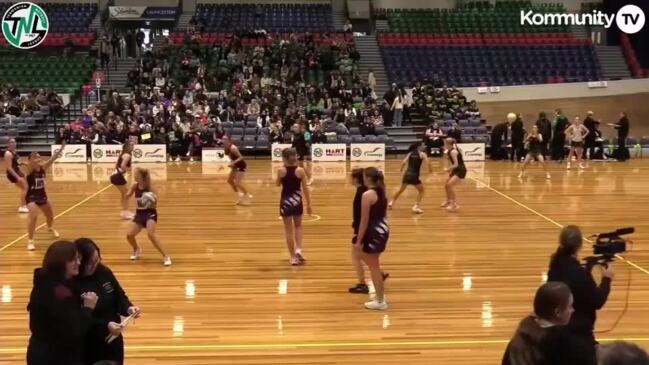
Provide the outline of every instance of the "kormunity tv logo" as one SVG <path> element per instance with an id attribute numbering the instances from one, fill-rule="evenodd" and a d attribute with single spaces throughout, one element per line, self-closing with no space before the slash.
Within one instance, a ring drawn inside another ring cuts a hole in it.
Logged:
<path id="1" fill-rule="evenodd" d="M 520 24 L 524 26 L 527 25 L 565 25 L 569 26 L 576 25 L 602 26 L 607 29 L 611 27 L 615 23 L 622 32 L 629 34 L 633 34 L 639 32 L 645 24 L 645 15 L 642 9 L 635 5 L 625 5 L 615 14 L 609 14 L 595 10 L 590 13 L 540 13 L 529 10 L 520 10 Z"/>
<path id="2" fill-rule="evenodd" d="M 2 17 L 2 32 L 8 43 L 14 47 L 21 49 L 30 49 L 38 46 L 44 41 L 47 35 L 49 27 L 49 22 L 46 13 L 39 5 L 29 2 L 19 2 L 9 7 Z"/>

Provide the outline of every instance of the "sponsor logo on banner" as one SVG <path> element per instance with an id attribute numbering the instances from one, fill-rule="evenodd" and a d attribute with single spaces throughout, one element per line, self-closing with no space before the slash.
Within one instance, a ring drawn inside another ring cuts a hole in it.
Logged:
<path id="1" fill-rule="evenodd" d="M 167 154 L 166 145 L 151 145 L 141 144 L 135 146 L 133 150 L 133 158 L 135 162 L 166 162 L 166 156 Z"/>
<path id="2" fill-rule="evenodd" d="M 291 148 L 292 146 L 291 144 L 287 144 L 273 143 L 271 147 L 272 157 L 271 155 L 272 161 L 282 161 L 282 151 L 287 148 Z"/>
<path id="3" fill-rule="evenodd" d="M 92 158 L 93 162 L 97 162 L 101 163 L 106 162 L 116 162 L 121 154 L 122 149 L 122 145 L 93 145 L 92 152 Z"/>
<path id="4" fill-rule="evenodd" d="M 87 160 L 86 149 L 86 145 L 66 145 L 60 158 L 55 161 L 58 163 L 85 163 Z M 51 145 L 51 151 L 52 155 L 57 154 L 61 148 L 61 145 Z"/>
<path id="5" fill-rule="evenodd" d="M 312 160 L 316 162 L 339 161 L 346 161 L 346 154 L 347 144 L 314 144 L 311 146 L 312 152 Z"/>
<path id="6" fill-rule="evenodd" d="M 52 171 L 53 181 L 70 182 L 84 182 L 88 181 L 88 165 L 84 164 L 58 164 L 52 167 Z"/>
<path id="7" fill-rule="evenodd" d="M 351 144 L 351 148 L 350 159 L 353 161 L 385 161 L 385 144 L 369 144 Z"/>
<path id="8" fill-rule="evenodd" d="M 459 143 L 458 146 L 462 153 L 462 158 L 463 156 L 464 161 L 485 161 L 485 143 Z"/>
<path id="9" fill-rule="evenodd" d="M 216 162 L 229 163 L 230 161 L 229 157 L 225 153 L 223 148 L 202 148 L 202 162 Z"/>
<path id="10" fill-rule="evenodd" d="M 10 45 L 16 48 L 23 49 L 31 49 L 41 44 L 45 39 L 48 33 L 49 27 L 49 23 L 48 18 L 44 10 L 39 5 L 29 2 L 20 2 L 10 6 L 3 15 L 2 22 L 2 32 L 5 38 Z"/>
<path id="11" fill-rule="evenodd" d="M 229 175 L 231 168 L 227 164 L 215 162 L 206 162 L 208 163 L 203 162 L 201 168 L 202 166 L 202 175 Z"/>
<path id="12" fill-rule="evenodd" d="M 153 20 L 156 19 L 160 20 L 169 19 L 175 19 L 177 12 L 177 8 L 173 7 L 157 7 L 135 6 L 109 6 L 109 12 L 110 18 L 117 20 L 132 19 L 149 19 Z"/>

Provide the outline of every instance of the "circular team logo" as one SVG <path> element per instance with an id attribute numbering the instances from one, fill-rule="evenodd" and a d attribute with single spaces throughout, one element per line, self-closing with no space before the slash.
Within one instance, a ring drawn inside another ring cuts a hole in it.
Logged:
<path id="1" fill-rule="evenodd" d="M 355 157 L 360 157 L 362 154 L 362 150 L 359 148 L 357 147 L 352 149 L 352 155 Z"/>
<path id="2" fill-rule="evenodd" d="M 143 153 L 141 149 L 138 148 L 133 150 L 133 156 L 136 158 L 141 158 L 143 155 Z"/>
<path id="3" fill-rule="evenodd" d="M 619 29 L 625 33 L 629 34 L 633 34 L 639 32 L 643 27 L 645 23 L 645 15 L 642 9 L 635 5 L 625 5 L 617 12 L 615 20 Z"/>
<path id="4" fill-rule="evenodd" d="M 93 157 L 97 159 L 99 159 L 103 157 L 103 151 L 100 149 L 95 149 L 93 152 Z"/>
<path id="5" fill-rule="evenodd" d="M 314 156 L 317 157 L 321 157 L 323 156 L 323 152 L 322 148 L 315 148 L 313 152 Z"/>
<path id="6" fill-rule="evenodd" d="M 49 22 L 45 11 L 39 6 L 30 2 L 21 2 L 15 4 L 8 8 L 2 19 L 2 31 L 9 44 L 20 49 L 30 49 L 36 47 L 44 41 L 47 35 L 49 27 Z"/>
<path id="7" fill-rule="evenodd" d="M 278 158 L 279 157 L 281 157 L 282 153 L 282 152 L 281 148 L 275 148 L 273 151 L 273 155 Z"/>

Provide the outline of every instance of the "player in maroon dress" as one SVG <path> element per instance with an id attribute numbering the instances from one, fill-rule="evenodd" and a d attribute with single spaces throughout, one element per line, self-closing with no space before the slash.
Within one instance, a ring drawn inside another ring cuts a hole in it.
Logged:
<path id="1" fill-rule="evenodd" d="M 32 152 L 30 156 L 26 174 L 27 191 L 25 197 L 26 202 L 29 213 L 27 226 L 28 236 L 28 242 L 27 249 L 31 251 L 35 250 L 35 246 L 34 237 L 39 210 L 42 211 L 46 218 L 46 222 L 49 232 L 54 238 L 58 238 L 59 234 L 53 227 L 54 216 L 51 203 L 48 199 L 45 187 L 46 181 L 46 172 L 55 160 L 62 156 L 65 145 L 64 143 L 61 147 L 51 158 L 44 162 L 38 152 Z"/>
<path id="2" fill-rule="evenodd" d="M 27 187 L 27 183 L 21 170 L 20 169 L 19 157 L 16 151 L 17 144 L 15 139 L 11 138 L 8 142 L 7 148 L 3 156 L 6 172 L 6 176 L 9 181 L 17 186 L 21 190 L 20 197 L 20 201 L 18 211 L 20 213 L 28 213 L 29 211 L 26 205 L 25 198 Z"/>
<path id="3" fill-rule="evenodd" d="M 279 169 L 276 182 L 278 186 L 282 186 L 280 205 L 280 215 L 283 221 L 287 245 L 290 256 L 290 265 L 303 265 L 305 261 L 302 251 L 303 232 L 302 227 L 303 205 L 302 198 L 306 199 L 307 210 L 307 214 L 312 214 L 310 194 L 307 185 L 307 177 L 304 169 L 298 166 L 297 153 L 295 149 L 290 148 L 282 150 L 282 155 L 284 162 L 284 166 Z"/>
<path id="4" fill-rule="evenodd" d="M 136 182 L 133 184 L 127 194 L 127 199 L 135 195 L 137 206 L 136 212 L 127 232 L 127 240 L 134 250 L 130 258 L 132 260 L 140 259 L 141 249 L 136 241 L 136 237 L 142 229 L 146 230 L 150 241 L 163 257 L 163 263 L 166 267 L 171 265 L 171 258 L 165 251 L 159 238 L 156 232 L 158 216 L 157 209 L 157 198 L 154 193 L 152 188 L 150 174 L 148 170 L 140 167 L 134 169 L 134 178 Z"/>
<path id="5" fill-rule="evenodd" d="M 231 162 L 229 166 L 231 169 L 227 182 L 238 195 L 239 197 L 236 205 L 249 205 L 251 201 L 252 196 L 244 186 L 243 181 L 247 169 L 247 165 L 237 146 L 233 144 L 229 136 L 224 136 L 222 140 L 225 154 L 230 158 Z"/>
<path id="6" fill-rule="evenodd" d="M 121 198 L 121 205 L 122 209 L 121 213 L 121 217 L 128 220 L 133 219 L 133 214 L 128 211 L 128 201 L 127 194 L 128 190 L 125 175 L 130 172 L 132 160 L 131 154 L 133 149 L 133 145 L 127 141 L 123 144 L 121 153 L 116 163 L 114 172 L 110 178 L 110 182 L 119 190 Z"/>

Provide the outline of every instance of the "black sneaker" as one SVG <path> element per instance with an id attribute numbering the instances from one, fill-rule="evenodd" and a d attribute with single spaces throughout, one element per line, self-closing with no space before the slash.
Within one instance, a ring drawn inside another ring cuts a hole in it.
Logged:
<path id="1" fill-rule="evenodd" d="M 360 284 L 356 284 L 355 286 L 348 289 L 349 293 L 354 293 L 365 294 L 369 293 L 369 288 L 366 284 L 362 283 L 358 283 Z"/>

